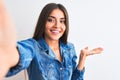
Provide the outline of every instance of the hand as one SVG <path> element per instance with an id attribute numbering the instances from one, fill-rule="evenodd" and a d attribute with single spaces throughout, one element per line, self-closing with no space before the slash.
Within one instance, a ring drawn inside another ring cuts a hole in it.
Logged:
<path id="1" fill-rule="evenodd" d="M 88 47 L 87 47 L 81 50 L 81 58 L 83 56 L 87 56 L 96 54 L 100 54 L 103 50 L 104 49 L 100 47 L 92 49 L 93 50 L 88 50 Z"/>
<path id="2" fill-rule="evenodd" d="M 87 56 L 93 55 L 96 54 L 100 54 L 103 50 L 104 49 L 100 47 L 92 49 L 93 50 L 88 50 L 88 47 L 87 47 L 83 49 L 82 48 L 80 55 L 79 64 L 78 65 L 78 69 L 82 70 L 84 67 L 85 61 Z"/>
<path id="3" fill-rule="evenodd" d="M 17 55 L 16 52 L 17 54 L 16 43 L 16 35 L 14 25 L 10 17 L 10 16 L 7 11 L 3 2 L 3 0 L 0 0 L 0 80 L 2 80 L 7 73 L 9 69 L 13 66 L 14 66 L 18 63 L 19 57 L 18 53 Z"/>
<path id="4" fill-rule="evenodd" d="M 8 46 L 6 47 L 10 46 L 8 47 L 15 46 L 16 46 L 16 34 L 14 25 L 10 15 L 8 14 L 7 9 L 6 9 L 4 4 L 3 1 L 4 0 L 0 0 L 0 47 L 1 47 L 5 46 L 4 47 Z"/>

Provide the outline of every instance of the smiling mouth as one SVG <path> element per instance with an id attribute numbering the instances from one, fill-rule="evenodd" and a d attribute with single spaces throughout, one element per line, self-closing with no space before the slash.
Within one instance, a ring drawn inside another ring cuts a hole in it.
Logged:
<path id="1" fill-rule="evenodd" d="M 49 30 L 54 34 L 59 34 L 61 32 L 58 30 Z"/>

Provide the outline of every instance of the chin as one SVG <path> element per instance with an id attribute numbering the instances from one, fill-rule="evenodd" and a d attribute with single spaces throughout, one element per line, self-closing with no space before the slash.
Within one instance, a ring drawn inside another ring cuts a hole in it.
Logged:
<path id="1" fill-rule="evenodd" d="M 52 40 L 57 41 L 61 38 L 58 37 L 53 37 L 55 38 L 51 38 Z"/>

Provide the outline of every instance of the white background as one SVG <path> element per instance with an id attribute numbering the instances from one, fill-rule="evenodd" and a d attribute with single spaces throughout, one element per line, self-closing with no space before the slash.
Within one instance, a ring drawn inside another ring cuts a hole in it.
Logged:
<path id="1" fill-rule="evenodd" d="M 79 57 L 79 53 L 81 49 L 87 46 L 91 48 L 90 49 L 100 46 L 104 48 L 104 50 L 102 54 L 90 56 L 87 59 L 85 65 L 86 70 L 85 75 L 85 80 L 120 80 L 120 54 L 120 38 L 119 33 L 120 35 L 120 28 L 119 30 L 120 24 L 120 1 L 118 0 L 5 0 L 5 3 L 15 23 L 17 31 L 18 39 L 19 40 L 25 39 L 31 37 L 34 31 L 35 26 L 40 12 L 41 10 L 47 3 L 52 2 L 62 3 L 67 9 L 69 14 L 70 20 L 70 24 L 69 41 L 73 43 L 74 43 L 78 57 Z M 9 78 L 5 78 L 4 80 L 25 80 L 23 72 L 21 72 L 21 73 Z"/>

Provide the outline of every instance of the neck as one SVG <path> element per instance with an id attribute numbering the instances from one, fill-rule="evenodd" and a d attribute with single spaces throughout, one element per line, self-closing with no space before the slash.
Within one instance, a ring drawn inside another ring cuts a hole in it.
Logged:
<path id="1" fill-rule="evenodd" d="M 49 46 L 53 51 L 57 58 L 61 63 L 62 59 L 60 52 L 59 41 L 60 40 L 47 40 L 46 38 L 46 41 Z"/>
<path id="2" fill-rule="evenodd" d="M 55 41 L 46 40 L 47 43 L 52 50 L 60 49 L 59 48 L 59 40 Z"/>

